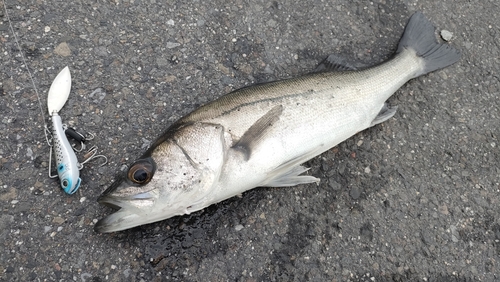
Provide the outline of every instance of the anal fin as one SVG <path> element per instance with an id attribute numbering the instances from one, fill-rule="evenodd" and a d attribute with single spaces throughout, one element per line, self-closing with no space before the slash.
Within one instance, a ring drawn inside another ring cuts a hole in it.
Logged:
<path id="1" fill-rule="evenodd" d="M 385 102 L 382 108 L 379 113 L 372 122 L 371 121 L 370 127 L 376 125 L 385 121 L 392 117 L 393 117 L 397 110 L 397 106 L 392 107 L 388 107 L 388 104 L 386 103 Z"/>

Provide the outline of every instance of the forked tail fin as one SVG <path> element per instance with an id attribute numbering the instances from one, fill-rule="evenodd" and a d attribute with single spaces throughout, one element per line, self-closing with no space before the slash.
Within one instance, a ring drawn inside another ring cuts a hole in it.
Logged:
<path id="1" fill-rule="evenodd" d="M 420 12 L 417 12 L 412 15 L 407 24 L 403 35 L 399 43 L 397 53 L 399 53 L 406 49 L 411 49 L 415 51 L 419 57 L 423 59 L 425 64 L 421 72 L 415 76 L 418 76 L 452 65 L 460 59 L 460 52 L 456 49 L 447 44 L 440 44 L 436 39 L 435 32 L 435 28 L 431 22 Z"/>

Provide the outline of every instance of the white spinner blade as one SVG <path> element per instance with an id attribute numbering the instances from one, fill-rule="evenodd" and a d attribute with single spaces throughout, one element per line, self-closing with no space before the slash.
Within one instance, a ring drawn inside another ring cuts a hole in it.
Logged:
<path id="1" fill-rule="evenodd" d="M 69 96 L 71 87 L 71 74 L 67 65 L 56 77 L 53 81 L 50 87 L 48 94 L 47 103 L 49 114 L 51 117 L 54 113 L 58 113 L 65 104 Z"/>

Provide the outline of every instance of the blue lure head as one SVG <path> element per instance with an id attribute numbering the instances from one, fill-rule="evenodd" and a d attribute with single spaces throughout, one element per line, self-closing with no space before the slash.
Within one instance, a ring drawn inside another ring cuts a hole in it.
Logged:
<path id="1" fill-rule="evenodd" d="M 81 178 L 79 178 L 79 171 L 74 172 L 66 166 L 61 163 L 57 165 L 57 171 L 59 176 L 60 182 L 62 188 L 67 194 L 71 194 L 75 193 L 78 189 L 81 183 Z"/>

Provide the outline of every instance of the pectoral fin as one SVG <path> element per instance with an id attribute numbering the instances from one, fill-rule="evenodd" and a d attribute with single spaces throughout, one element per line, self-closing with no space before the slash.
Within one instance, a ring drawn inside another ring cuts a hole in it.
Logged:
<path id="1" fill-rule="evenodd" d="M 242 151 L 245 155 L 245 159 L 247 160 L 250 158 L 253 148 L 255 148 L 263 138 L 274 123 L 278 121 L 283 111 L 283 105 L 277 105 L 270 110 L 264 115 L 260 118 L 245 132 L 237 143 L 232 148 Z"/>

